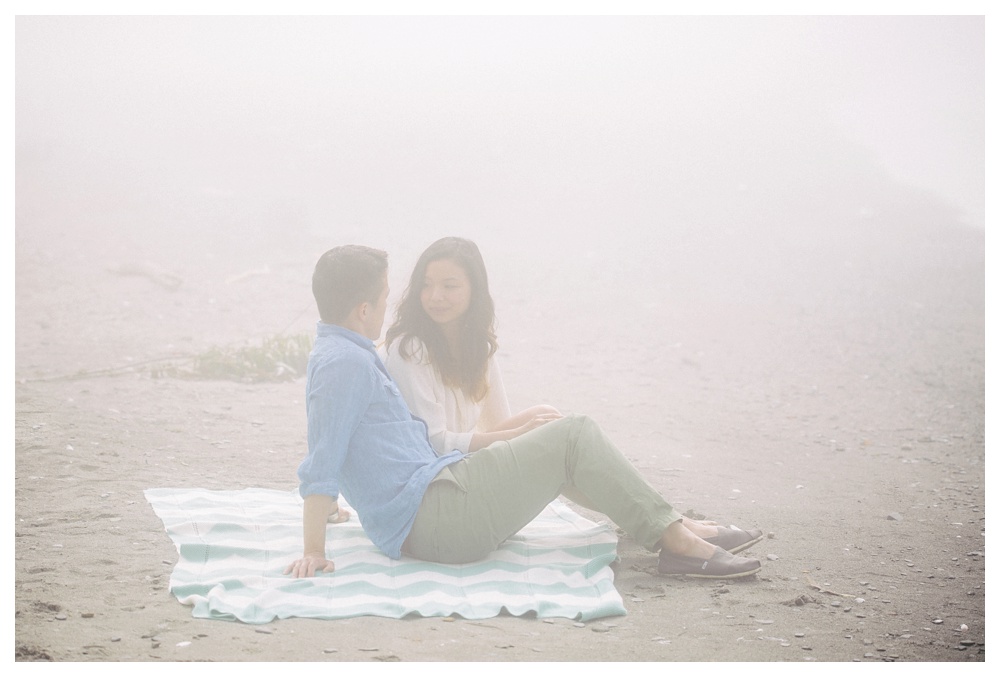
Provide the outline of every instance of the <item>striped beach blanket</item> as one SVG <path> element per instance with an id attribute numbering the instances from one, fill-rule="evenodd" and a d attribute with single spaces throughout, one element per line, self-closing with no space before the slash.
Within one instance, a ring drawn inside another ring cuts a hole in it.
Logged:
<path id="1" fill-rule="evenodd" d="M 302 500 L 297 493 L 255 488 L 233 491 L 161 488 L 145 490 L 145 495 L 178 550 L 179 558 L 170 578 L 170 590 L 182 604 L 193 606 L 193 617 L 267 623 L 276 618 L 298 617 L 336 619 L 367 615 L 400 618 L 412 615 L 425 617 L 457 615 L 468 619 L 484 619 L 503 613 L 584 620 L 626 614 L 622 600 L 614 585 L 610 563 L 616 558 L 617 538 L 612 528 L 588 521 L 557 500 L 487 559 L 466 565 L 444 565 L 408 558 L 393 561 L 378 550 L 361 529 L 356 517 L 345 523 L 327 526 L 327 547 L 337 571 L 304 580 L 283 575 L 284 568 L 302 554 Z"/>

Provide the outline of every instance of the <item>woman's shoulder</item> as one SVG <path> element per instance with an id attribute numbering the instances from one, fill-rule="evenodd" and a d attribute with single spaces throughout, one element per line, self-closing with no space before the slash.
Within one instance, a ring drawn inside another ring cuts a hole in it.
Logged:
<path id="1" fill-rule="evenodd" d="M 424 343 L 420 338 L 411 335 L 396 338 L 393 342 L 386 347 L 386 362 L 398 360 L 418 364 L 422 364 L 429 363 L 428 352 Z"/>

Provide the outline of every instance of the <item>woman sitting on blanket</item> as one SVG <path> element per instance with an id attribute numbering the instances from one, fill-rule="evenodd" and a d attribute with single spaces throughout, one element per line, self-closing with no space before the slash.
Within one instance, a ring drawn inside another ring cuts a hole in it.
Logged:
<path id="1" fill-rule="evenodd" d="M 494 356 L 498 346 L 495 331 L 494 303 L 489 291 L 486 267 L 477 245 L 473 241 L 447 236 L 431 244 L 418 259 L 406 291 L 397 309 L 395 321 L 386 334 L 384 360 L 387 369 L 397 384 L 412 413 L 427 422 L 429 440 L 439 456 L 456 449 L 469 454 L 498 441 L 513 439 L 563 415 L 550 405 L 537 405 L 511 416 L 502 378 Z M 715 521 L 698 521 L 696 529 L 701 536 L 726 542 L 735 538 L 739 544 L 730 552 L 739 552 L 760 541 L 763 537 L 760 531 L 747 532 L 719 527 Z M 696 522 L 685 517 L 682 522 L 690 528 Z"/>

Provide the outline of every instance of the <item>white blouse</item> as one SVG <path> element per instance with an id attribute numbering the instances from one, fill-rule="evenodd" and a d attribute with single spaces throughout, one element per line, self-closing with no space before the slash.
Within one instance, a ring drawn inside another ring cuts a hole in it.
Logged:
<path id="1" fill-rule="evenodd" d="M 418 339 L 410 337 L 411 358 L 405 358 L 398 352 L 403 339 L 396 340 L 388 349 L 383 345 L 380 350 L 387 369 L 397 384 L 412 413 L 426 422 L 430 441 L 436 453 L 441 456 L 455 449 L 468 454 L 472 437 L 475 432 L 486 432 L 512 416 L 498 366 L 494 357 L 489 358 L 487 376 L 488 394 L 481 402 L 475 402 L 466 396 L 461 389 L 445 385 L 437 368 L 430 363 L 424 344 Z"/>

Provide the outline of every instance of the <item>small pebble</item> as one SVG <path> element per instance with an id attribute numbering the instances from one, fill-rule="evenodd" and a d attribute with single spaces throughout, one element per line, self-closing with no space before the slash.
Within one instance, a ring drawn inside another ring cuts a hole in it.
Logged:
<path id="1" fill-rule="evenodd" d="M 938 624 L 939 625 L 943 623 L 944 621 L 941 619 L 935 619 L 931 622 L 934 624 Z"/>
<path id="2" fill-rule="evenodd" d="M 596 625 L 591 628 L 593 632 L 604 633 L 609 632 L 611 628 L 603 625 Z"/>
<path id="3" fill-rule="evenodd" d="M 960 631 L 966 631 L 969 629 L 967 625 L 963 623 L 963 624 L 960 625 L 959 630 Z"/>
<path id="4" fill-rule="evenodd" d="M 578 628 L 582 628 L 586 627 L 586 624 L 585 623 L 577 622 L 578 623 L 574 623 L 573 626 Z"/>
<path id="5" fill-rule="evenodd" d="M 87 619 L 92 618 L 94 617 L 94 613 L 92 612 L 82 612 L 80 617 Z"/>
<path id="6" fill-rule="evenodd" d="M 553 624 L 555 623 L 554 619 L 543 619 L 543 622 L 549 624 Z"/>
<path id="7" fill-rule="evenodd" d="M 273 634 L 273 630 L 269 628 L 257 628 L 256 627 L 255 632 L 262 634 Z"/>
<path id="8" fill-rule="evenodd" d="M 801 632 L 794 633 L 794 635 L 797 638 L 802 638 L 806 635 L 805 634 Z"/>
<path id="9" fill-rule="evenodd" d="M 766 625 L 773 624 L 775 620 L 767 619 L 757 619 L 757 622 L 761 624 Z"/>
<path id="10" fill-rule="evenodd" d="M 777 555 L 773 554 L 767 554 L 766 556 L 767 560 L 772 561 L 776 561 L 780 558 Z"/>
<path id="11" fill-rule="evenodd" d="M 841 602 L 839 601 L 835 601 L 831 602 L 831 604 L 832 607 L 838 608 L 841 606 Z"/>
<path id="12" fill-rule="evenodd" d="M 119 642 L 121 641 L 121 637 L 116 636 L 110 638 L 110 641 L 114 643 L 115 642 Z"/>
<path id="13" fill-rule="evenodd" d="M 181 641 L 176 644 L 176 646 L 181 648 L 186 647 L 191 645 L 191 641 Z"/>
<path id="14" fill-rule="evenodd" d="M 902 515 L 898 513 L 894 512 L 887 515 L 887 520 L 896 521 L 902 521 L 903 519 Z"/>
<path id="15" fill-rule="evenodd" d="M 973 640 L 962 640 L 958 643 L 961 645 L 969 647 L 973 646 L 977 643 Z"/>
<path id="16" fill-rule="evenodd" d="M 339 649 L 333 648 L 325 648 L 324 650 L 323 648 L 323 653 L 328 654 L 333 653 L 337 653 Z"/>
<path id="17" fill-rule="evenodd" d="M 62 613 L 57 613 L 54 619 L 62 621 L 67 619 L 67 618 L 66 614 Z"/>

